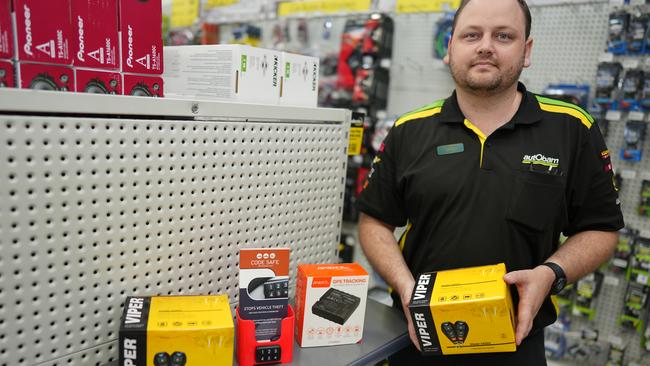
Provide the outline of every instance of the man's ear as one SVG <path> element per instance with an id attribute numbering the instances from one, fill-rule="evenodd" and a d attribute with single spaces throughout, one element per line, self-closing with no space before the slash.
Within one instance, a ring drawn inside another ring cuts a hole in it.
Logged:
<path id="1" fill-rule="evenodd" d="M 523 66 L 527 68 L 531 65 L 531 61 L 533 44 L 533 40 L 530 36 L 526 41 L 525 46 L 524 60 L 524 64 Z"/>

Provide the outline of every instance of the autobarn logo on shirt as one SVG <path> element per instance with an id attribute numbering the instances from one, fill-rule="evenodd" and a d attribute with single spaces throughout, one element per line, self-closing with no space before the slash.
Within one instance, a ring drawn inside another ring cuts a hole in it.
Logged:
<path id="1" fill-rule="evenodd" d="M 533 165 L 540 165 L 547 166 L 550 168 L 554 168 L 558 167 L 560 162 L 559 158 L 544 156 L 546 155 L 539 153 L 534 154 L 528 154 L 524 155 L 522 160 L 522 164 Z"/>

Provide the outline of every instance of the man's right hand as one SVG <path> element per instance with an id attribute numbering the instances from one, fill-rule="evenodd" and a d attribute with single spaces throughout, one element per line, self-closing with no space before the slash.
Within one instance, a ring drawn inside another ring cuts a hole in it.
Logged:
<path id="1" fill-rule="evenodd" d="M 410 280 L 407 284 L 403 285 L 399 293 L 404 313 L 407 321 L 408 327 L 409 336 L 412 342 L 419 351 L 420 347 L 412 320 L 408 306 L 410 301 L 411 297 L 415 284 L 414 280 Z"/>

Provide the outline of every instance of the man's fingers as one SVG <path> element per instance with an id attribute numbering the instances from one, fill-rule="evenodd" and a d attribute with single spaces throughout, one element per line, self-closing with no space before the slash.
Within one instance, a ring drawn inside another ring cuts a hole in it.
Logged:
<path id="1" fill-rule="evenodd" d="M 511 285 L 513 285 L 523 281 L 524 277 L 524 274 L 520 271 L 514 271 L 506 274 L 503 278 L 505 282 Z"/>
<path id="2" fill-rule="evenodd" d="M 532 326 L 532 322 L 531 309 L 529 304 L 523 299 L 519 304 L 518 308 L 518 312 L 516 332 L 516 342 L 519 346 L 523 340 L 528 334 Z"/>

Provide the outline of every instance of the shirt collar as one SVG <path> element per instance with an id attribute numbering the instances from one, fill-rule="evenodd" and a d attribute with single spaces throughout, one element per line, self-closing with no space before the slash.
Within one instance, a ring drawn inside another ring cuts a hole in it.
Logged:
<path id="1" fill-rule="evenodd" d="M 518 91 L 522 93 L 522 99 L 518 109 L 512 120 L 505 124 L 502 128 L 513 128 L 517 124 L 532 124 L 542 119 L 542 112 L 534 94 L 528 92 L 523 84 L 519 81 L 517 88 Z M 442 122 L 449 123 L 460 123 L 464 122 L 465 118 L 459 107 L 455 89 L 451 96 L 446 99 L 439 114 L 439 118 Z"/>

